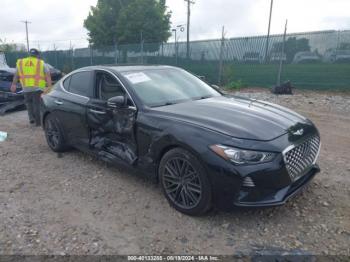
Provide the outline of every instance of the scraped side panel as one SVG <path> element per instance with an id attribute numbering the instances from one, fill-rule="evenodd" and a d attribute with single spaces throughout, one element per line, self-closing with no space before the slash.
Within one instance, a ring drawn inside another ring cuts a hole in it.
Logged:
<path id="1" fill-rule="evenodd" d="M 98 155 L 105 161 L 112 162 L 122 161 L 128 164 L 133 165 L 137 159 L 136 144 L 134 132 L 135 116 L 136 112 L 132 109 L 116 109 L 105 114 L 100 114 L 88 113 L 88 120 L 90 127 L 92 127 L 91 131 L 90 146 L 93 150 L 97 151 Z"/>

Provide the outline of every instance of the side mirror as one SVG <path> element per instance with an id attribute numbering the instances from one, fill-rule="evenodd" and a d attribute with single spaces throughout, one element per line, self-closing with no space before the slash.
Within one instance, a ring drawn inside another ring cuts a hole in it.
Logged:
<path id="1" fill-rule="evenodd" d="M 126 100 L 124 96 L 117 96 L 113 97 L 107 100 L 107 104 L 109 107 L 118 108 L 122 108 L 126 107 Z"/>

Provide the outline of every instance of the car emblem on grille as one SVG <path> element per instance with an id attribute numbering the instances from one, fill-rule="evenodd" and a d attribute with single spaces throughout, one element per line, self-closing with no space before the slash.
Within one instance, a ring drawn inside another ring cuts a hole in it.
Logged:
<path id="1" fill-rule="evenodd" d="M 293 131 L 293 135 L 298 135 L 299 136 L 303 135 L 304 131 L 303 129 L 300 129 L 298 130 L 294 132 Z"/>

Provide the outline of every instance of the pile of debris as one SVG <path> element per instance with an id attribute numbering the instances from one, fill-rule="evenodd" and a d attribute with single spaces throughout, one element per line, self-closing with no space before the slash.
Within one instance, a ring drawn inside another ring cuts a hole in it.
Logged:
<path id="1" fill-rule="evenodd" d="M 24 97 L 22 93 L 22 88 L 18 83 L 17 86 L 16 93 L 11 93 L 10 89 L 14 75 L 15 75 L 16 69 L 8 66 L 5 55 L 4 53 L 0 51 L 0 115 L 2 115 L 9 111 L 21 109 L 25 109 L 24 101 Z M 51 78 L 53 83 L 57 82 L 63 75 L 63 73 L 49 64 L 45 62 L 45 66 L 46 66 L 50 72 Z"/>
<path id="2" fill-rule="evenodd" d="M 272 87 L 271 92 L 274 94 L 285 94 L 292 95 L 293 93 L 293 87 L 290 81 L 287 81 L 283 83 L 283 84 Z"/>

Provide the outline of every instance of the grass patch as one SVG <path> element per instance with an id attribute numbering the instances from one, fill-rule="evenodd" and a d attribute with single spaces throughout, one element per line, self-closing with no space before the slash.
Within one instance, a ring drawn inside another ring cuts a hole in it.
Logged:
<path id="1" fill-rule="evenodd" d="M 294 86 L 300 89 L 319 90 L 350 91 L 350 64 L 332 64 L 321 63 L 317 64 L 288 64 L 283 66 L 281 81 L 285 81 L 290 80 Z M 270 87 L 276 84 L 278 69 L 278 64 L 268 64 L 264 65 L 258 64 L 225 64 L 224 71 L 222 79 L 225 86 L 235 88 L 247 86 L 262 87 Z M 218 83 L 218 63 L 204 63 L 202 64 L 185 64 L 180 66 L 196 74 L 205 76 L 209 83 Z"/>

